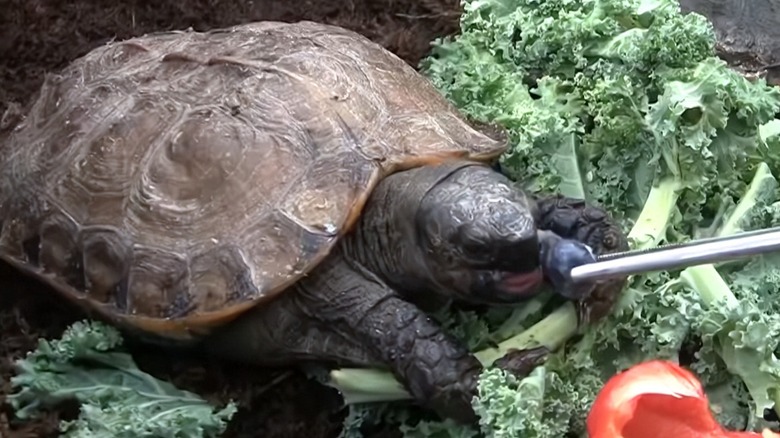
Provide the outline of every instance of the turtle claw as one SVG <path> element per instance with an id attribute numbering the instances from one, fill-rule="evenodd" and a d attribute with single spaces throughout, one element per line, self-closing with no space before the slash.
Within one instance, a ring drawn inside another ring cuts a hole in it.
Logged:
<path id="1" fill-rule="evenodd" d="M 547 347 L 542 346 L 530 349 L 511 349 L 502 357 L 493 362 L 493 365 L 511 373 L 517 377 L 523 378 L 527 376 L 537 367 L 545 363 L 548 356 L 551 352 Z"/>

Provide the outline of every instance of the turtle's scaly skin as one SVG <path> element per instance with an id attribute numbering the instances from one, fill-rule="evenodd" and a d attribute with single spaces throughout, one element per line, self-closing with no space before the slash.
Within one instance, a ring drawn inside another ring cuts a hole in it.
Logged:
<path id="1" fill-rule="evenodd" d="M 447 334 L 424 312 L 422 303 L 431 297 L 486 304 L 515 304 L 535 293 L 542 280 L 541 251 L 566 236 L 590 244 L 596 253 L 626 250 L 625 236 L 605 212 L 575 200 L 555 197 L 533 199 L 487 165 L 506 149 L 502 131 L 472 125 L 421 76 L 401 60 L 365 38 L 344 29 L 307 22 L 292 24 L 264 22 L 204 33 L 175 32 L 146 36 L 98 48 L 47 80 L 25 119 L 14 129 L 0 133 L 0 257 L 97 314 L 138 335 L 192 343 L 224 357 L 266 365 L 292 364 L 304 359 L 389 368 L 421 404 L 462 422 L 475 420 L 470 404 L 482 366 L 466 347 Z M 624 284 L 619 281 L 600 285 L 585 300 L 583 315 L 603 316 Z M 545 351 L 513 352 L 496 364 L 521 375 L 539 361 Z"/>

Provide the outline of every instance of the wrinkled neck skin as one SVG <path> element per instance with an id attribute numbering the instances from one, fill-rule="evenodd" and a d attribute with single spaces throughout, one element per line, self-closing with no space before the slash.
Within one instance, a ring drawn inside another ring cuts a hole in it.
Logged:
<path id="1" fill-rule="evenodd" d="M 472 210 L 491 213 L 480 217 L 496 217 L 478 225 L 479 229 L 490 229 L 494 239 L 503 240 L 501 233 L 505 232 L 509 242 L 512 235 L 536 233 L 537 211 L 533 200 L 513 185 L 509 179 L 487 166 L 475 162 L 459 161 L 436 166 L 425 166 L 395 173 L 382 180 L 374 190 L 359 221 L 350 236 L 342 241 L 346 256 L 377 275 L 404 296 L 415 301 L 425 300 L 434 305 L 450 301 L 456 301 L 474 304 L 494 304 L 523 301 L 513 297 L 497 298 L 489 285 L 484 297 L 474 292 L 482 284 L 491 284 L 492 279 L 484 280 L 487 273 L 477 269 L 457 268 L 464 258 L 457 245 L 432 248 L 429 242 L 446 235 L 445 228 L 455 223 L 478 222 L 476 218 L 468 217 Z M 512 264 L 521 264 L 527 255 L 527 265 L 539 265 L 535 247 L 529 251 L 516 245 L 498 258 Z M 499 212 L 491 208 L 474 207 L 471 203 L 500 203 Z M 451 269 L 441 269 L 447 265 L 447 260 L 452 260 Z M 489 269 L 501 268 L 491 262 Z"/>

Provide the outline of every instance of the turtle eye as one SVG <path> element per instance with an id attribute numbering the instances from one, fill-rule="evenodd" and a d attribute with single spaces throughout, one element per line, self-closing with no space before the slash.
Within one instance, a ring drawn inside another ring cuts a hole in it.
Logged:
<path id="1" fill-rule="evenodd" d="M 464 257 L 472 263 L 484 264 L 488 264 L 492 263 L 495 257 L 493 246 L 491 243 L 491 237 L 484 232 L 480 231 L 480 228 L 470 224 L 459 227 L 458 231 L 455 238 L 455 244 L 460 247 Z"/>

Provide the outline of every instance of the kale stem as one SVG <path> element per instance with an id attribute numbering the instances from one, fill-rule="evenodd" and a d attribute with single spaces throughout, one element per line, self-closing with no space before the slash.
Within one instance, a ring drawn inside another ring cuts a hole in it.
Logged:
<path id="1" fill-rule="evenodd" d="M 633 249 L 647 249 L 657 246 L 658 242 L 663 238 L 676 205 L 682 187 L 680 181 L 672 175 L 664 178 L 655 186 L 651 190 L 641 212 L 627 237 Z"/>
<path id="2" fill-rule="evenodd" d="M 764 162 L 760 163 L 746 192 L 724 224 L 717 232 L 717 236 L 724 237 L 742 232 L 745 223 L 758 203 L 774 196 L 778 183 L 774 177 L 769 166 Z M 719 304 L 725 304 L 732 308 L 738 306 L 739 302 L 729 286 L 713 264 L 689 267 L 681 272 L 680 278 L 690 288 L 698 292 L 704 302 L 708 306 Z"/>

